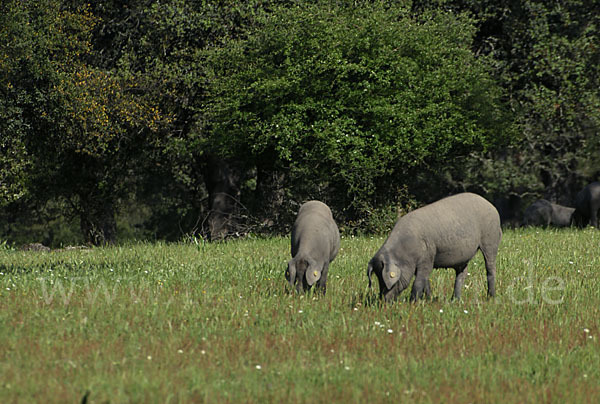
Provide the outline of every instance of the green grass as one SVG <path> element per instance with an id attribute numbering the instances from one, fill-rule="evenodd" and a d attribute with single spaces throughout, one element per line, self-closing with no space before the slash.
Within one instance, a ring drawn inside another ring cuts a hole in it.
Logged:
<path id="1" fill-rule="evenodd" d="M 446 403 L 487 402 L 600 402 L 600 283 L 599 232 L 595 230 L 526 230 L 505 231 L 498 260 L 497 298 L 487 300 L 485 274 L 481 253 L 471 263 L 461 302 L 450 302 L 454 277 L 453 270 L 435 270 L 431 277 L 434 300 L 410 304 L 406 290 L 394 305 L 380 305 L 367 286 L 366 263 L 384 241 L 383 237 L 343 239 L 341 252 L 330 268 L 327 296 L 287 294 L 283 274 L 289 255 L 289 238 L 251 239 L 216 244 L 133 244 L 127 246 L 46 253 L 0 250 L 0 402 L 78 402 L 88 390 L 90 403 L 151 402 L 307 402 L 442 402 Z"/>

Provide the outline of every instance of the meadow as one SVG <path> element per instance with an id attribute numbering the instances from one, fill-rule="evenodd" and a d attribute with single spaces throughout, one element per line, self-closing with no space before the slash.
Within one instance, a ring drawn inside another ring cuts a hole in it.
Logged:
<path id="1" fill-rule="evenodd" d="M 288 291 L 283 275 L 289 252 L 289 238 L 251 238 L 220 243 L 207 243 L 197 240 L 171 244 L 149 243 L 43 253 L 0 248 L 0 402 L 79 402 L 86 395 L 90 403 L 153 402 L 261 403 L 266 402 L 320 403 L 327 402 L 511 403 L 600 402 L 600 231 L 589 229 L 525 229 L 505 230 L 498 257 L 497 297 L 488 301 L 482 253 L 471 262 L 461 301 L 451 301 L 454 270 L 434 270 L 431 279 L 433 299 L 410 304 L 407 289 L 394 304 L 382 305 L 377 298 L 377 284 L 369 291 L 366 273 L 367 262 L 383 242 L 385 237 L 343 237 L 340 253 L 330 268 L 326 296 L 311 293 L 300 296 Z"/>

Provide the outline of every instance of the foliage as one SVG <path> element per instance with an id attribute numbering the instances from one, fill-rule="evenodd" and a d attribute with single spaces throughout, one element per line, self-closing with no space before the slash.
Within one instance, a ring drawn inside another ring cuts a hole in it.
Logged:
<path id="1" fill-rule="evenodd" d="M 515 47 L 523 65 L 520 70 L 513 69 L 513 73 L 509 74 L 510 84 L 517 88 L 515 97 L 524 112 L 520 120 L 523 128 L 524 138 L 522 144 L 530 162 L 522 168 L 538 173 L 545 186 L 549 188 L 555 197 L 562 193 L 574 195 L 585 183 L 585 178 L 594 178 L 599 174 L 595 157 L 599 150 L 597 135 L 600 128 L 600 77 L 599 73 L 600 51 L 598 44 L 600 40 L 600 19 L 590 2 L 587 6 L 578 1 L 570 1 L 563 4 L 550 4 L 534 1 L 526 3 L 525 12 L 522 18 L 529 21 L 521 40 Z"/>
<path id="2" fill-rule="evenodd" d="M 110 71 L 99 69 L 87 61 L 91 56 L 91 38 L 96 19 L 86 7 L 76 9 L 64 8 L 51 0 L 36 3 L 24 2 L 2 3 L 6 11 L 3 18 L 9 23 L 2 25 L 2 88 L 6 94 L 5 103 L 10 122 L 3 124 L 2 139 L 14 137 L 10 144 L 3 141 L 3 146 L 12 146 L 9 154 L 14 172 L 26 168 L 26 183 L 19 182 L 30 197 L 42 204 L 52 198 L 63 197 L 70 200 L 74 210 L 82 217 L 82 227 L 88 226 L 87 242 L 101 242 L 115 235 L 101 234 L 113 214 L 113 209 L 125 184 L 123 180 L 129 165 L 135 162 L 139 150 L 148 139 L 148 133 L 157 132 L 161 117 L 156 108 L 131 94 L 137 85 L 133 82 L 122 81 Z"/>
<path id="3" fill-rule="evenodd" d="M 436 269 L 431 276 L 433 300 L 410 305 L 407 291 L 393 305 L 381 306 L 375 298 L 377 286 L 369 292 L 365 272 L 367 262 L 385 239 L 378 237 L 343 238 L 339 255 L 330 267 L 327 296 L 287 294 L 283 274 L 289 254 L 289 238 L 250 239 L 221 243 L 144 244 L 42 253 L 0 249 L 0 364 L 1 373 L 0 402 L 31 401 L 43 396 L 63 402 L 79 402 L 87 390 L 91 402 L 387 402 L 391 401 L 463 403 L 468 402 L 538 403 L 551 399 L 569 402 L 596 402 L 599 398 L 600 283 L 597 275 L 600 259 L 596 253 L 600 235 L 597 230 L 505 230 L 498 257 L 497 297 L 489 302 L 485 295 L 486 277 L 481 253 L 470 264 L 461 302 L 450 302 L 455 271 Z"/>
<path id="4" fill-rule="evenodd" d="M 355 6 L 335 6 L 328 2 L 318 2 L 311 6 L 278 8 L 260 20 L 260 24 L 245 37 L 209 52 L 211 75 L 207 78 L 211 93 L 206 110 L 207 147 L 218 145 L 220 153 L 245 161 L 248 166 L 270 164 L 288 175 L 286 184 L 299 201 L 312 195 L 310 189 L 326 186 L 328 198 L 341 209 L 353 208 L 361 211 L 376 202 L 387 205 L 411 174 L 426 169 L 434 173 L 442 167 L 456 164 L 470 152 L 493 149 L 505 144 L 509 134 L 502 131 L 504 114 L 500 100 L 501 92 L 490 77 L 484 59 L 475 57 L 470 48 L 475 30 L 472 20 L 463 15 L 432 13 L 415 20 L 403 6 L 388 6 L 377 2 Z"/>
<path id="5" fill-rule="evenodd" d="M 212 162 L 224 163 L 236 173 L 233 196 L 242 211 L 235 216 L 245 223 L 285 231 L 300 203 L 312 197 L 331 204 L 339 222 L 351 233 L 383 231 L 399 212 L 454 192 L 472 190 L 492 199 L 499 196 L 544 197 L 567 205 L 586 182 L 597 180 L 600 118 L 598 14 L 594 3 L 577 0 L 504 2 L 461 0 L 401 1 L 253 0 L 245 2 L 172 0 L 159 2 L 149 0 L 88 2 L 77 0 L 26 2 L 7 0 L 0 3 L 0 219 L 0 238 L 26 233 L 52 240 L 53 223 L 79 224 L 86 241 L 113 239 L 118 232 L 133 237 L 178 239 L 185 233 L 196 233 L 210 214 Z"/>
<path id="6" fill-rule="evenodd" d="M 150 214 L 142 225 L 162 239 L 179 239 L 183 233 L 197 232 L 204 221 L 209 207 L 205 173 L 208 165 L 207 150 L 197 147 L 197 138 L 203 135 L 193 130 L 203 118 L 200 109 L 206 101 L 205 59 L 199 56 L 203 49 L 216 46 L 240 35 L 248 25 L 252 26 L 255 13 L 269 5 L 272 1 L 257 0 L 239 3 L 235 1 L 197 2 L 176 0 L 167 2 L 138 1 L 123 3 L 101 3 L 92 5 L 92 9 L 101 19 L 95 32 L 96 59 L 104 66 L 115 68 L 120 76 L 136 83 L 139 90 L 136 95 L 153 101 L 168 119 L 166 130 L 150 144 L 151 150 L 139 164 L 142 168 L 135 179 L 134 203 L 150 208 Z"/>
<path id="7" fill-rule="evenodd" d="M 65 213 L 70 211 L 67 200 L 55 199 L 50 200 L 44 204 L 34 203 L 26 198 L 22 198 L 18 201 L 10 204 L 0 211 L 0 234 L 4 234 L 11 246 L 18 247 L 36 242 L 52 248 L 70 245 L 80 245 L 84 243 L 79 224 L 79 218 Z"/>
<path id="8" fill-rule="evenodd" d="M 523 194 L 534 192 L 549 199 L 571 203 L 574 196 L 587 182 L 596 180 L 599 172 L 596 158 L 599 148 L 597 134 L 600 128 L 600 77 L 599 73 L 600 51 L 598 47 L 600 22 L 595 3 L 570 0 L 550 3 L 534 0 L 519 2 L 501 2 L 460 0 L 442 2 L 457 11 L 469 10 L 479 17 L 479 30 L 475 44 L 477 52 L 491 55 L 497 62 L 497 77 L 507 92 L 512 109 L 521 134 L 521 140 L 514 148 L 494 154 L 486 164 L 498 167 L 485 176 L 474 173 L 463 177 L 469 184 L 485 184 L 505 193 L 511 191 Z"/>

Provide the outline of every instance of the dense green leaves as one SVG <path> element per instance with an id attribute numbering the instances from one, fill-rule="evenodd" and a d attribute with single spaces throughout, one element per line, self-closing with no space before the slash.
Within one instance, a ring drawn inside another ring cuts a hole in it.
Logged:
<path id="1" fill-rule="evenodd" d="M 600 124 L 600 99 L 598 65 L 600 60 L 598 15 L 577 1 L 554 5 L 532 2 L 527 4 L 527 13 L 530 23 L 524 34 L 530 40 L 530 45 L 521 44 L 518 48 L 527 69 L 512 75 L 510 80 L 525 84 L 517 90 L 520 103 L 527 112 L 521 119 L 524 128 L 525 142 L 530 149 L 538 166 L 536 171 L 541 172 L 544 185 L 552 189 L 568 188 L 574 182 L 571 174 L 595 177 L 598 172 L 595 156 L 598 150 L 597 135 Z M 591 160 L 593 169 L 586 169 Z"/>
<path id="2" fill-rule="evenodd" d="M 503 113 L 499 98 L 501 91 L 491 78 L 484 60 L 476 58 L 470 49 L 475 29 L 471 20 L 464 15 L 432 13 L 417 20 L 402 6 L 385 7 L 380 4 L 356 6 L 335 6 L 318 2 L 310 7 L 276 9 L 243 39 L 231 42 L 209 54 L 213 73 L 209 78 L 211 96 L 206 111 L 210 145 L 218 144 L 221 152 L 244 159 L 251 165 L 265 159 L 274 159 L 273 165 L 288 172 L 290 184 L 309 183 L 315 188 L 325 182 L 344 193 L 340 206 L 357 203 L 368 203 L 373 193 L 394 191 L 405 182 L 404 176 L 419 168 L 435 169 L 452 163 L 471 152 L 493 148 L 506 142 L 506 133 L 501 131 Z M 386 182 L 379 190 L 377 182 Z M 299 195 L 299 200 L 311 195 Z"/>
<path id="3" fill-rule="evenodd" d="M 87 241 L 100 242 L 115 235 L 102 234 L 105 220 L 111 221 L 111 211 L 124 184 L 127 164 L 136 160 L 137 152 L 147 139 L 144 135 L 157 130 L 161 118 L 157 109 L 140 98 L 132 95 L 130 89 L 136 87 L 135 83 L 122 81 L 110 71 L 99 69 L 87 61 L 92 57 L 91 43 L 93 30 L 97 21 L 86 6 L 75 8 L 64 8 L 52 1 L 3 3 L 1 40 L 0 77 L 3 96 L 1 114 L 7 119 L 2 124 L 2 146 L 6 151 L 2 164 L 9 167 L 3 173 L 4 180 L 17 184 L 3 186 L 4 202 L 26 192 L 40 203 L 59 197 L 69 198 L 76 213 L 89 222 L 90 229 L 84 230 Z M 95 217 L 98 210 L 109 210 L 107 218 Z"/>
<path id="4" fill-rule="evenodd" d="M 0 3 L 0 206 L 0 222 L 20 211 L 55 211 L 61 205 L 68 218 L 79 217 L 87 241 L 97 241 L 115 230 L 115 217 L 127 206 L 125 222 L 134 216 L 139 234 L 176 239 L 185 233 L 205 231 L 215 192 L 226 192 L 235 205 L 238 224 L 263 223 L 282 231 L 300 202 L 313 197 L 330 203 L 340 220 L 373 230 L 383 229 L 378 220 L 395 214 L 397 205 L 426 202 L 453 192 L 470 189 L 491 198 L 509 193 L 545 197 L 567 203 L 584 183 L 597 179 L 600 119 L 598 14 L 594 3 L 576 0 L 504 2 L 461 0 L 399 1 L 258 0 L 246 1 L 110 1 L 90 4 L 77 0 L 26 2 L 10 0 Z"/>
<path id="5" fill-rule="evenodd" d="M 532 192 L 540 196 L 570 204 L 576 192 L 588 182 L 597 178 L 599 172 L 596 157 L 598 150 L 597 134 L 600 127 L 600 77 L 599 18 L 597 2 L 584 2 L 577 0 L 549 2 L 531 0 L 519 2 L 465 1 L 446 2 L 461 10 L 470 10 L 479 17 L 479 34 L 475 45 L 479 52 L 491 54 L 497 62 L 497 76 L 501 85 L 506 88 L 513 114 L 522 136 L 517 146 L 499 156 L 495 155 L 484 164 L 493 168 L 487 176 L 480 177 L 475 181 L 501 193 L 508 190 L 525 195 Z"/>

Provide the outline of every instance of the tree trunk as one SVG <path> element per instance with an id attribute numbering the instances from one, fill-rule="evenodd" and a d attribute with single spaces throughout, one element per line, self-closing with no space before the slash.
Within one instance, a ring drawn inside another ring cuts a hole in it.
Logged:
<path id="1" fill-rule="evenodd" d="M 217 157 L 212 156 L 207 159 L 204 171 L 204 175 L 206 186 L 209 196 L 209 207 L 210 211 L 207 219 L 208 227 L 208 236 L 210 240 L 221 240 L 225 238 L 229 235 L 235 233 L 239 224 L 235 216 L 236 211 L 239 205 L 240 191 L 239 183 L 241 177 L 239 169 L 233 164 Z"/>
<path id="2" fill-rule="evenodd" d="M 106 201 L 93 201 L 82 204 L 80 214 L 80 225 L 83 236 L 86 243 L 98 246 L 101 245 L 113 244 L 116 240 L 116 223 L 113 203 Z"/>
<path id="3" fill-rule="evenodd" d="M 285 199 L 285 192 L 284 185 L 285 175 L 269 166 L 268 167 L 258 166 L 257 173 L 256 200 L 260 201 L 262 214 L 265 218 L 263 224 L 269 227 L 277 226 L 280 221 L 281 214 L 284 208 Z"/>

